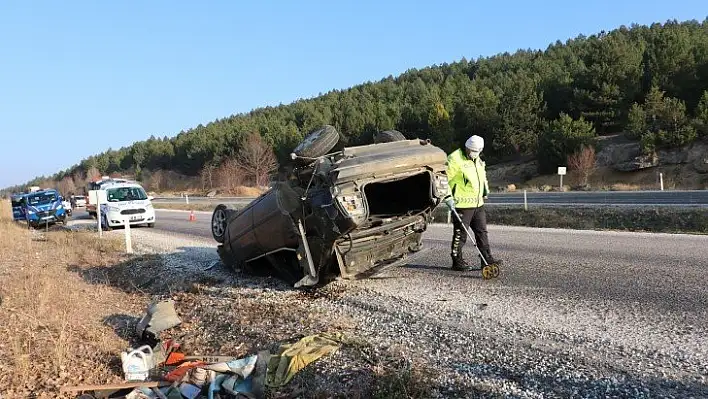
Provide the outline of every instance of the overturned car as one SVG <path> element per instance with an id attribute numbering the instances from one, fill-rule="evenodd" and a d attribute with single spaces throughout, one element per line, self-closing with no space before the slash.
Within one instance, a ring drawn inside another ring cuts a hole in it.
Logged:
<path id="1" fill-rule="evenodd" d="M 281 172 L 271 188 L 240 211 L 220 203 L 213 211 L 211 223 L 213 237 L 219 244 L 217 248 L 223 263 L 237 269 L 256 273 L 270 266 L 282 277 L 299 287 L 316 285 L 338 275 L 346 279 L 366 277 L 386 267 L 402 264 L 410 260 L 410 255 L 422 250 L 422 236 L 432 218 L 432 212 L 449 193 L 445 171 L 446 153 L 426 140 L 408 140 L 397 131 L 381 132 L 375 140 L 375 144 L 342 148 L 334 152 L 339 140 L 339 134 L 334 127 L 328 125 L 309 134 L 292 153 L 292 161 Z"/>

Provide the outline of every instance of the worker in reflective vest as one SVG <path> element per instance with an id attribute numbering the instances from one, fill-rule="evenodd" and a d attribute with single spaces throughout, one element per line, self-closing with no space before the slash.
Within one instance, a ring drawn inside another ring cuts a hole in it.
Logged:
<path id="1" fill-rule="evenodd" d="M 485 162 L 479 157 L 484 147 L 484 138 L 473 134 L 465 143 L 464 148 L 458 149 L 450 154 L 447 159 L 447 172 L 448 182 L 455 204 L 455 208 L 465 226 L 471 227 L 477 244 L 487 263 L 501 265 L 501 261 L 493 258 L 489 246 L 484 203 L 490 193 L 486 175 Z M 480 258 L 480 268 L 473 268 L 464 259 L 462 249 L 467 240 L 467 235 L 457 218 L 453 218 L 453 235 L 451 247 L 453 270 L 465 271 L 470 270 L 480 270 L 484 265 Z"/>

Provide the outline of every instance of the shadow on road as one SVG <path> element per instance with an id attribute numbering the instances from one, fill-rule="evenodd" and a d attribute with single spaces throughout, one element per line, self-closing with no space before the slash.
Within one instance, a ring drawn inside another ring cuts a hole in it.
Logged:
<path id="1" fill-rule="evenodd" d="M 266 289 L 281 291 L 297 291 L 295 289 L 276 278 L 267 275 L 261 276 L 234 271 L 224 265 L 213 256 L 214 250 L 208 247 L 180 247 L 174 253 L 138 255 L 112 264 L 109 260 L 107 265 L 80 265 L 76 264 L 68 266 L 68 270 L 78 274 L 90 284 L 111 286 L 128 293 L 140 293 L 154 295 L 169 295 L 179 292 L 193 292 L 210 287 L 224 287 Z"/>

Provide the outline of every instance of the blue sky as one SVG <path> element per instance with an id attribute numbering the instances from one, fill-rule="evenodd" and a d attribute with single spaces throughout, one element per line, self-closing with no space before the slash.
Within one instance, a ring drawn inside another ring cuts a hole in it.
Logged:
<path id="1" fill-rule="evenodd" d="M 633 23 L 647 24 L 669 20 L 704 19 L 708 14 L 704 1 L 602 0 L 579 2 L 552 0 L 543 2 L 450 0 L 437 2 L 348 0 L 328 1 L 165 1 L 6 1 L 0 3 L 0 187 L 24 182 L 36 176 L 55 173 L 109 147 L 117 148 L 151 136 L 173 136 L 183 129 L 260 106 L 275 105 L 399 73 L 412 68 L 526 48 L 545 48 L 549 43 Z"/>

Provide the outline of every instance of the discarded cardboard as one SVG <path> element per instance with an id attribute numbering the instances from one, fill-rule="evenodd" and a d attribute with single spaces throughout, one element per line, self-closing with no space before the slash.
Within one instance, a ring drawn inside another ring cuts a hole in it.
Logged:
<path id="1" fill-rule="evenodd" d="M 182 323 L 175 310 L 173 300 L 170 299 L 152 303 L 147 307 L 146 314 L 136 326 L 136 332 L 139 337 L 143 338 L 146 331 L 156 337 L 160 332 L 176 326 Z"/>

